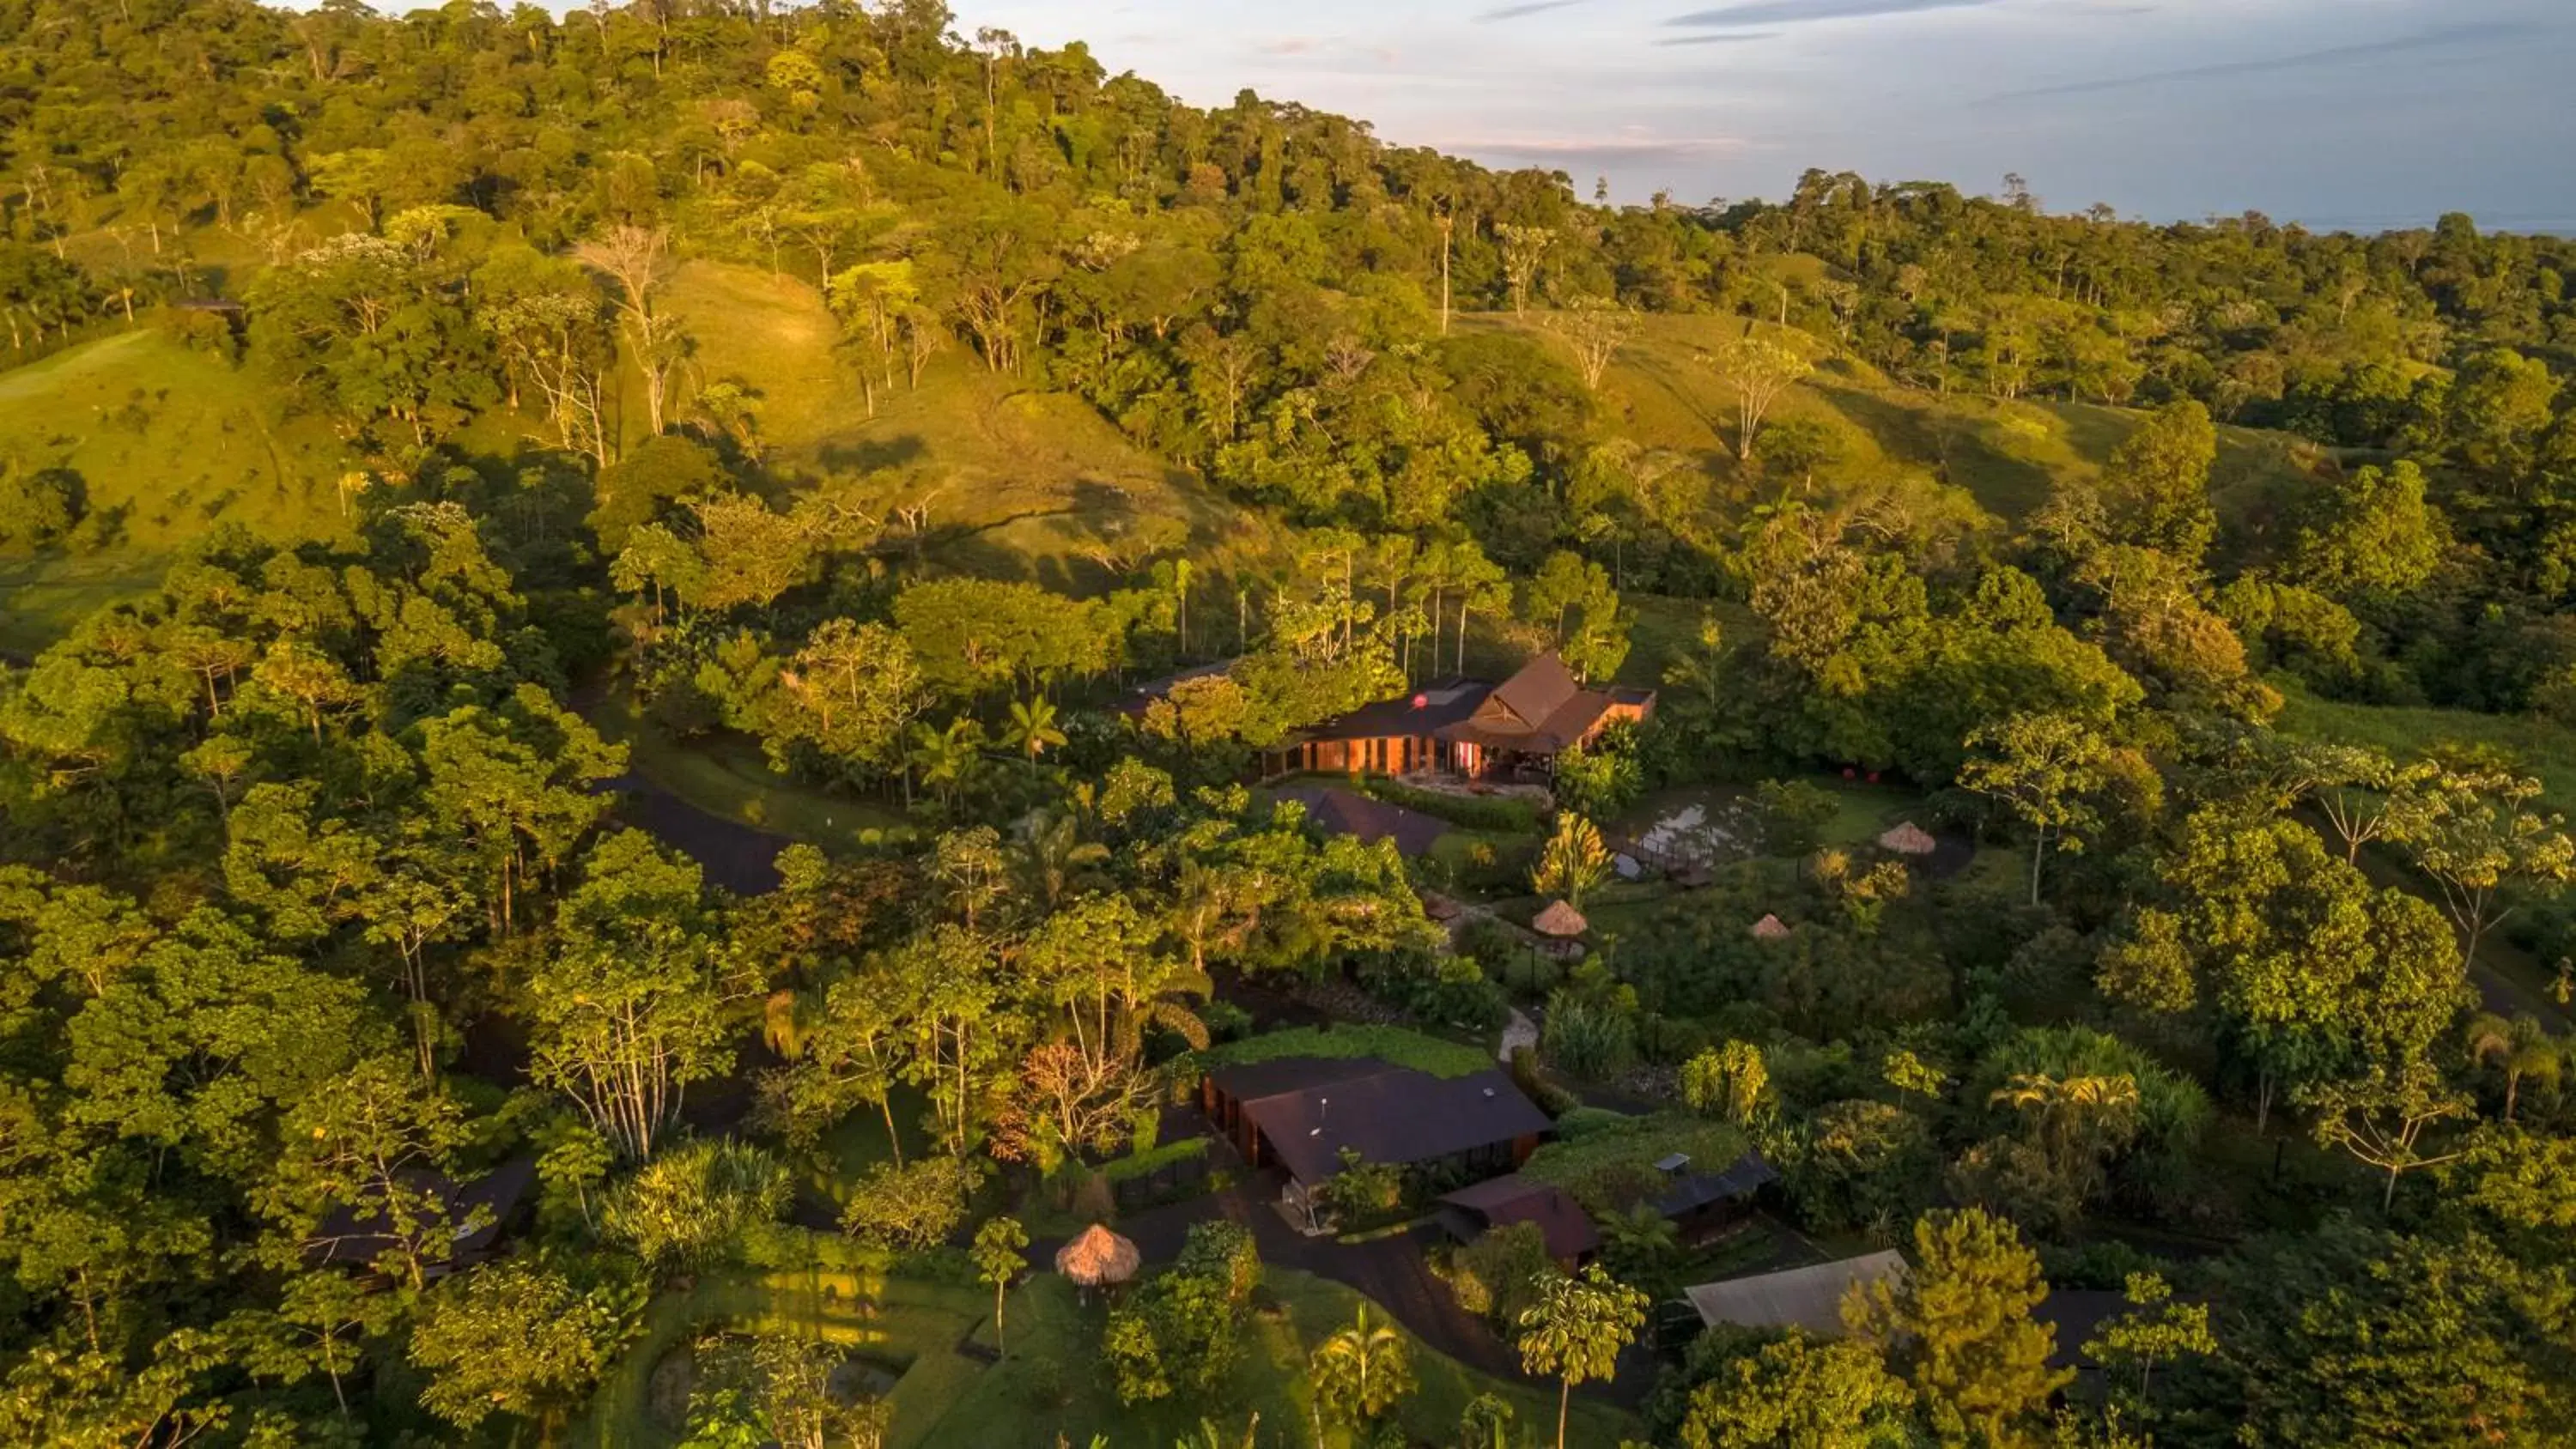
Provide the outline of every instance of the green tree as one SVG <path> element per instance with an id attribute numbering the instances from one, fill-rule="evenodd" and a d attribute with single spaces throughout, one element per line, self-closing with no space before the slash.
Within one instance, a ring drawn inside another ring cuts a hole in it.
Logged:
<path id="1" fill-rule="evenodd" d="M 2219 1344 L 2210 1328 L 2209 1305 L 2174 1301 L 2170 1286 L 2155 1272 L 2138 1272 L 2127 1275 L 2124 1296 L 2127 1311 L 2099 1326 L 2098 1337 L 2083 1344 L 2082 1355 L 2113 1373 L 2137 1372 L 2136 1395 L 2143 1402 L 2151 1391 L 2156 1364 L 2212 1355 Z"/>
<path id="2" fill-rule="evenodd" d="M 1913 1399 L 1905 1384 L 1889 1373 L 1879 1354 L 1863 1343 L 1822 1341 L 1794 1328 L 1787 1336 L 1728 1362 L 1717 1378 L 1694 1389 L 1678 1438 L 1682 1449 L 1899 1449 L 1913 1442 L 1907 1412 Z"/>
<path id="3" fill-rule="evenodd" d="M 2505 774 L 2444 771 L 2411 784 L 2392 834 L 2441 889 L 2444 903 L 2463 935 L 2463 960 L 2473 960 L 2487 932 L 2514 912 L 2503 893 L 2515 884 L 2556 885 L 2576 877 L 2576 843 L 2563 830 L 2563 818 L 2525 808 L 2543 792 L 2540 781 Z"/>
<path id="4" fill-rule="evenodd" d="M 1596 1265 L 1578 1277 L 1550 1271 L 1535 1286 L 1535 1300 L 1519 1315 L 1517 1345 L 1525 1373 L 1557 1377 L 1561 1387 L 1556 1444 L 1564 1449 L 1571 1389 L 1578 1384 L 1615 1377 L 1618 1357 L 1644 1325 L 1648 1302 L 1645 1295 L 1614 1280 Z"/>
<path id="5" fill-rule="evenodd" d="M 582 881 L 564 903 L 555 946 L 525 984 L 531 1031 L 531 1077 L 575 1101 L 601 1134 L 630 1159 L 648 1159 L 676 1117 L 686 1088 L 731 1069 L 731 1030 L 722 1015 L 724 952 L 703 910 L 699 867 L 664 855 L 646 836 L 629 831 L 606 837 L 587 859 Z"/>
<path id="6" fill-rule="evenodd" d="M 1763 1106 L 1770 1090 L 1770 1073 L 1760 1048 L 1751 1043 L 1731 1040 L 1719 1047 L 1698 1052 L 1681 1068 L 1681 1089 L 1684 1101 L 1694 1111 L 1723 1118 L 1740 1126 L 1750 1124 Z"/>
<path id="7" fill-rule="evenodd" d="M 1330 1335 L 1311 1352 L 1307 1374 L 1314 1393 L 1317 1418 L 1364 1429 L 1375 1423 L 1415 1388 L 1408 1343 L 1401 1331 L 1385 1321 L 1372 1322 L 1367 1303 L 1362 1303 L 1354 1323 Z"/>
<path id="8" fill-rule="evenodd" d="M 1815 366 L 1804 343 L 1790 340 L 1798 335 L 1783 329 L 1767 334 L 1756 324 L 1749 324 L 1745 334 L 1722 347 L 1714 360 L 1733 386 L 1737 401 L 1738 425 L 1737 458 L 1746 464 L 1755 460 L 1762 426 L 1777 402 L 1791 387 L 1811 375 Z"/>
<path id="9" fill-rule="evenodd" d="M 2050 1398 L 2074 1376 L 2048 1367 L 2055 1329 L 2031 1316 L 2047 1293 L 2038 1260 L 2010 1223 L 1973 1208 L 1927 1215 L 1914 1225 L 1912 1270 L 1899 1280 L 1855 1287 L 1844 1306 L 1844 1318 L 1858 1336 L 1902 1364 L 1934 1430 L 1946 1440 L 2002 1445 L 2033 1441 L 2037 1422 Z"/>
<path id="10" fill-rule="evenodd" d="M 2316 1114 L 2315 1139 L 2321 1147 L 2345 1150 L 2361 1162 L 2384 1171 L 2383 1211 L 2391 1207 L 2402 1174 L 2456 1160 L 2460 1152 L 2430 1153 L 2423 1144 L 2426 1133 L 2443 1122 L 2472 1115 L 2468 1098 L 2448 1086 L 2435 1064 L 2419 1057 L 2393 1064 L 2376 1064 L 2360 1079 L 2323 1082 L 2306 1090 L 2301 1101 Z"/>
<path id="11" fill-rule="evenodd" d="M 2217 434 L 2212 418 L 2200 401 L 2185 399 L 2152 413 L 2141 427 L 2114 452 L 2100 483 L 2110 539 L 2158 551 L 2196 565 L 2216 532 L 2216 517 L 2209 499 L 2209 477 L 2217 455 Z"/>
<path id="12" fill-rule="evenodd" d="M 515 1258 L 458 1274 L 427 1295 L 409 1344 L 410 1361 L 430 1375 L 421 1397 L 424 1408 L 462 1429 L 471 1431 L 497 1410 L 553 1429 L 564 1413 L 584 1400 L 619 1352 L 640 1330 L 645 1295 L 642 1284 L 610 1275 L 588 1280 L 528 1258 Z"/>
<path id="13" fill-rule="evenodd" d="M 1960 772 L 1961 786 L 1996 799 L 2033 831 L 2031 902 L 2039 904 L 2044 864 L 2049 851 L 2080 852 L 2099 818 L 2086 798 L 2107 784 L 2111 750 L 2096 728 L 2084 721 L 2061 715 L 2018 715 L 1999 725 L 1978 730 L 1968 738 L 1974 754 Z"/>
<path id="14" fill-rule="evenodd" d="M 1008 1286 L 1027 1266 L 1028 1233 L 1016 1219 L 1005 1216 L 988 1220 L 977 1230 L 971 1251 L 980 1279 L 994 1289 L 996 1337 L 1002 1351 L 1007 1352 L 1004 1324 L 1004 1298 Z"/>
<path id="15" fill-rule="evenodd" d="M 1559 897 L 1579 908 L 1585 896 L 1605 883 L 1612 873 L 1611 859 L 1597 827 L 1581 816 L 1565 810 L 1558 815 L 1555 832 L 1543 846 L 1531 876 L 1532 889 L 1542 895 Z"/>

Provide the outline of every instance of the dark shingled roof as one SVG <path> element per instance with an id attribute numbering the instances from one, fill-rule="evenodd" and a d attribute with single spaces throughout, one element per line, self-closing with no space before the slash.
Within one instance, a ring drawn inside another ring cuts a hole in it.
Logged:
<path id="1" fill-rule="evenodd" d="M 1299 1180 L 1313 1186 L 1339 1173 L 1343 1148 L 1353 1149 L 1367 1162 L 1401 1164 L 1425 1162 L 1547 1131 L 1552 1122 L 1499 1069 L 1450 1080 L 1368 1058 L 1336 1064 L 1343 1070 L 1339 1079 L 1318 1080 L 1309 1075 L 1302 1085 L 1258 1097 L 1237 1090 L 1221 1073 L 1217 1086 L 1242 1100 L 1244 1116 L 1257 1127 L 1283 1165 Z"/>
<path id="2" fill-rule="evenodd" d="M 1491 684 L 1457 678 L 1411 694 L 1372 704 L 1301 733 L 1301 738 L 1321 741 L 1410 737 L 1427 738 L 1470 719 L 1492 692 Z"/>
<path id="3" fill-rule="evenodd" d="M 1138 717 L 1143 716 L 1154 702 L 1167 699 L 1176 687 L 1184 683 L 1228 674 L 1236 661 L 1229 659 L 1200 665 L 1133 687 L 1118 706 L 1121 713 Z"/>
<path id="4" fill-rule="evenodd" d="M 1748 1151 L 1722 1172 L 1690 1173 L 1676 1176 L 1664 1193 L 1654 1200 L 1655 1209 L 1666 1217 L 1677 1217 L 1718 1203 L 1750 1196 L 1763 1186 L 1778 1180 L 1776 1172 L 1758 1152 Z"/>
<path id="5" fill-rule="evenodd" d="M 1452 828 L 1446 821 L 1337 787 L 1297 787 L 1280 790 L 1279 799 L 1297 801 L 1306 807 L 1309 819 L 1327 832 L 1353 836 L 1367 843 L 1393 839 L 1399 852 L 1409 858 L 1422 856 Z"/>
<path id="6" fill-rule="evenodd" d="M 440 1174 L 423 1170 L 396 1173 L 407 1191 L 437 1195 L 446 1207 L 446 1223 L 455 1229 L 447 1267 L 465 1266 L 492 1249 L 536 1175 L 535 1158 L 522 1156 L 508 1161 L 472 1183 L 460 1184 Z M 316 1262 L 367 1264 L 403 1245 L 385 1214 L 373 1211 L 363 1219 L 355 1206 L 342 1206 L 326 1217 L 307 1244 L 308 1255 Z M 479 1213 L 485 1220 L 471 1231 L 463 1230 Z"/>
<path id="7" fill-rule="evenodd" d="M 1540 1226 L 1551 1259 L 1575 1259 L 1598 1249 L 1601 1243 L 1597 1229 L 1573 1198 L 1559 1187 L 1511 1174 L 1444 1195 L 1439 1201 L 1483 1228 L 1498 1228 L 1522 1221 Z"/>

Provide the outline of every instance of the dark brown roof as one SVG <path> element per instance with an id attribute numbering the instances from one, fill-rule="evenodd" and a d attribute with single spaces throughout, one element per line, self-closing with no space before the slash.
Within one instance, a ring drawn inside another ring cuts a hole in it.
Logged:
<path id="1" fill-rule="evenodd" d="M 1506 682 L 1494 690 L 1488 708 L 1478 713 L 1478 722 L 1489 727 L 1510 728 L 1516 720 L 1520 729 L 1536 732 L 1583 691 L 1559 655 L 1549 652 L 1538 655 Z M 1509 719 L 1496 718 L 1497 710 L 1508 711 Z"/>
<path id="2" fill-rule="evenodd" d="M 1227 675 L 1236 661 L 1228 659 L 1200 665 L 1134 686 L 1118 705 L 1119 712 L 1134 717 L 1142 717 L 1153 703 L 1168 699 L 1180 684 Z"/>
<path id="3" fill-rule="evenodd" d="M 434 1197 L 443 1205 L 443 1214 L 418 1226 L 421 1233 L 451 1233 L 446 1267 L 465 1266 L 490 1251 L 536 1177 L 534 1158 L 522 1156 L 508 1161 L 472 1183 L 460 1184 L 438 1173 L 414 1170 L 395 1174 L 407 1192 Z M 326 1216 L 307 1243 L 307 1254 L 316 1262 L 370 1264 L 389 1251 L 406 1246 L 379 1202 L 360 1206 L 342 1206 Z"/>
<path id="4" fill-rule="evenodd" d="M 1341 1063 L 1345 1076 L 1254 1099 L 1244 1095 L 1243 1110 L 1293 1176 L 1311 1186 L 1341 1172 L 1340 1151 L 1349 1147 L 1367 1162 L 1405 1164 L 1425 1162 L 1547 1131 L 1551 1121 L 1498 1069 L 1459 1078 L 1442 1078 L 1368 1058 Z M 1219 1088 L 1234 1091 L 1220 1075 Z"/>
<path id="5" fill-rule="evenodd" d="M 1722 1172 L 1677 1172 L 1653 1203 L 1657 1211 L 1667 1217 L 1677 1217 L 1720 1202 L 1750 1197 L 1762 1187 L 1779 1179 L 1776 1172 L 1758 1152 L 1748 1151 Z"/>
<path id="6" fill-rule="evenodd" d="M 1493 686 L 1475 680 L 1455 679 L 1389 700 L 1378 702 L 1303 732 L 1299 738 L 1322 741 L 1411 737 L 1427 738 L 1471 718 L 1493 691 Z"/>
<path id="7" fill-rule="evenodd" d="M 1486 1229 L 1527 1221 L 1540 1227 L 1551 1259 L 1576 1259 L 1597 1250 L 1601 1243 L 1597 1229 L 1573 1198 L 1558 1187 L 1511 1174 L 1444 1195 L 1440 1201 L 1476 1220 Z"/>
<path id="8" fill-rule="evenodd" d="M 1278 791 L 1280 800 L 1295 800 L 1306 807 L 1309 820 L 1330 833 L 1353 836 L 1367 843 L 1393 839 L 1399 852 L 1409 858 L 1422 856 L 1451 829 L 1448 822 L 1337 787 L 1296 787 Z"/>

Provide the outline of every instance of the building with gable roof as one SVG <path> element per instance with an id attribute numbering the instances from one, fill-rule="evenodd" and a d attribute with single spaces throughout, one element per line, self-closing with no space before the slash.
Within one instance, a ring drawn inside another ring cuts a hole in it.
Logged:
<path id="1" fill-rule="evenodd" d="M 1551 774 L 1556 756 L 1590 742 L 1617 720 L 1644 721 L 1655 707 L 1653 690 L 1584 688 L 1556 653 L 1541 654 L 1500 686 L 1458 678 L 1399 699 L 1376 703 L 1307 731 L 1263 757 L 1268 777 L 1307 772 L 1370 774 L 1446 773 L 1472 780 L 1543 780 Z"/>

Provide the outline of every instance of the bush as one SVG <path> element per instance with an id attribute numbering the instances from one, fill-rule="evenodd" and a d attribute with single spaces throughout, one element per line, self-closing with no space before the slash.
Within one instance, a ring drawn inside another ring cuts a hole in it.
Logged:
<path id="1" fill-rule="evenodd" d="M 1418 789 L 1381 777 L 1365 777 L 1357 787 L 1372 798 L 1445 821 L 1469 830 L 1503 834 L 1534 834 L 1542 827 L 1538 810 L 1527 801 L 1505 797 L 1464 796 Z"/>
<path id="2" fill-rule="evenodd" d="M 1562 754 L 1557 761 L 1553 789 L 1560 807 L 1596 819 L 1611 819 L 1635 804 L 1645 791 L 1645 773 L 1636 748 L 1636 736 L 1633 726 L 1621 723 L 1604 732 L 1589 749 L 1579 746 Z"/>
<path id="3" fill-rule="evenodd" d="M 1238 1307 L 1247 1306 L 1262 1280 L 1262 1264 L 1251 1229 L 1224 1219 L 1193 1224 L 1188 1231 L 1184 1246 L 1174 1265 L 1178 1272 L 1207 1278 L 1223 1285 L 1227 1300 Z"/>
<path id="4" fill-rule="evenodd" d="M 1614 1131 L 1623 1123 L 1631 1120 L 1628 1114 L 1604 1108 L 1577 1107 L 1556 1119 L 1555 1130 L 1560 1141 L 1575 1142 L 1608 1131 Z"/>
<path id="5" fill-rule="evenodd" d="M 1576 994 L 1571 988 L 1559 990 L 1550 997 L 1541 1041 L 1548 1060 L 1575 1076 L 1598 1081 L 1620 1074 L 1637 1065 L 1637 1015 L 1633 1007 L 1614 999 L 1598 999 Z"/>
<path id="6" fill-rule="evenodd" d="M 1916 1115 L 1876 1100 L 1854 1099 L 1825 1105 L 1782 1140 L 1769 1144 L 1793 1207 L 1810 1228 L 1831 1232 L 1908 1221 L 1931 1201 L 1938 1178 L 1939 1157 L 1928 1126 Z"/>
<path id="7" fill-rule="evenodd" d="M 864 1241 L 897 1248 L 925 1250 L 944 1242 L 966 1218 L 970 1196 L 981 1181 L 982 1167 L 956 1158 L 934 1157 L 899 1167 L 889 1163 L 878 1164 L 855 1184 L 841 1217 L 842 1230 Z"/>
<path id="8" fill-rule="evenodd" d="M 1449 956 L 1426 962 L 1419 959 L 1380 958 L 1383 964 L 1363 968 L 1360 983 L 1374 995 L 1424 1021 L 1476 1032 L 1490 1031 L 1500 1026 L 1510 1010 L 1503 987 L 1487 978 L 1482 967 L 1466 956 Z"/>
<path id="9" fill-rule="evenodd" d="M 1451 1253 L 1442 1274 L 1462 1308 L 1506 1328 L 1515 1324 L 1522 1310 L 1535 1300 L 1533 1282 L 1556 1267 L 1547 1254 L 1544 1233 L 1537 1224 L 1523 1222 L 1497 1227 Z"/>
<path id="10" fill-rule="evenodd" d="M 54 545 L 67 537 L 88 513 L 86 487 L 79 474 L 67 469 L 26 470 L 13 466 L 0 467 L 0 550 L 31 551 Z"/>
<path id="11" fill-rule="evenodd" d="M 609 1239 L 630 1249 L 658 1274 L 693 1271 L 742 1257 L 747 1238 L 761 1227 L 775 1223 L 786 1208 L 792 1188 L 788 1172 L 759 1147 L 729 1142 L 693 1141 L 664 1153 L 611 1190 L 601 1208 L 602 1230 Z"/>

